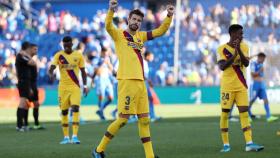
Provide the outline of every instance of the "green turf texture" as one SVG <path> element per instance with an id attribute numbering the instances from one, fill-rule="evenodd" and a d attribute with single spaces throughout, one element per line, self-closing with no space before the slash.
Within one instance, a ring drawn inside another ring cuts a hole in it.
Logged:
<path id="1" fill-rule="evenodd" d="M 227 153 L 219 153 L 222 146 L 219 129 L 219 117 L 204 117 L 202 118 L 171 118 L 162 120 L 151 124 L 152 136 L 154 151 L 162 158 L 279 158 L 280 152 L 279 147 L 280 137 L 275 134 L 279 127 L 279 122 L 272 123 L 268 123 L 263 120 L 257 120 L 252 123 L 254 141 L 265 146 L 264 150 L 260 152 L 244 152 L 245 146 L 243 134 L 240 129 L 240 123 L 236 123 L 230 122 L 230 132 L 231 152 Z M 91 149 L 97 146 L 110 122 L 95 122 L 91 121 L 84 125 L 81 125 L 79 133 L 80 145 L 69 144 L 65 145 L 60 145 L 59 143 L 63 137 L 61 127 L 59 122 L 50 122 L 44 123 L 47 129 L 43 131 L 31 131 L 23 133 L 16 132 L 14 124 L 6 123 L 0 125 L 0 158 L 91 158 Z M 106 152 L 107 158 L 144 158 L 144 151 L 138 135 L 138 131 L 137 124 L 129 124 L 123 127 L 109 145 Z"/>

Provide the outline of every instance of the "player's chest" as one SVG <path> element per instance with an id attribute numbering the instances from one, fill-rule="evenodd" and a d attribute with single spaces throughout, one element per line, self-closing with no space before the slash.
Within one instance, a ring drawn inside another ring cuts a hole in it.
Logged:
<path id="1" fill-rule="evenodd" d="M 120 43 L 123 47 L 124 48 L 130 48 L 139 50 L 143 50 L 142 49 L 144 46 L 144 44 L 140 37 L 141 36 L 136 35 L 134 36 L 123 36 L 123 39 L 122 37 Z"/>
<path id="2" fill-rule="evenodd" d="M 79 56 L 75 56 L 74 54 L 73 56 L 67 55 L 69 56 L 65 55 L 63 57 L 59 58 L 60 67 L 62 68 L 69 69 L 73 69 L 77 67 L 78 67 L 80 61 L 79 60 Z"/>

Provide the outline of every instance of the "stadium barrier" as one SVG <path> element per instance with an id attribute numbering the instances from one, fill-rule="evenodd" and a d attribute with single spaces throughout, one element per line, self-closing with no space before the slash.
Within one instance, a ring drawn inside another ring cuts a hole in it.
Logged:
<path id="1" fill-rule="evenodd" d="M 209 104 L 219 104 L 219 87 L 155 87 L 155 92 L 157 95 L 153 94 L 155 98 L 155 104 L 167 105 L 180 104 L 190 105 Z M 16 88 L 4 88 L 0 90 L 0 107 L 14 107 L 18 106 L 19 99 L 18 92 Z M 57 97 L 58 93 L 57 89 L 51 88 L 39 88 L 39 95 L 40 103 L 46 106 L 57 106 L 58 102 Z M 267 89 L 267 94 L 269 98 L 270 103 L 275 104 L 280 102 L 280 87 L 275 87 Z M 82 105 L 97 105 L 97 98 L 95 93 L 95 89 L 91 89 L 91 90 L 87 97 L 82 97 Z M 116 98 L 113 103 L 116 104 Z"/>

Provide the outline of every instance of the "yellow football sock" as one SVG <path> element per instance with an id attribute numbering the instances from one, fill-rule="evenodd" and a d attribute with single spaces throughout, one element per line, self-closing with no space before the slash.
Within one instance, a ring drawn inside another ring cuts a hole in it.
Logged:
<path id="1" fill-rule="evenodd" d="M 111 140 L 117 133 L 121 127 L 122 127 L 126 124 L 128 120 L 125 118 L 119 118 L 114 121 L 114 122 L 110 124 L 106 132 L 96 150 L 98 152 L 100 152 L 105 151 L 107 146 Z"/>
<path id="2" fill-rule="evenodd" d="M 62 115 L 62 119 L 61 124 L 62 122 L 62 128 L 64 136 L 64 137 L 68 136 L 69 138 L 69 129 L 68 125 L 69 127 L 68 122 L 68 115 L 64 115 L 66 116 Z"/>
<path id="3" fill-rule="evenodd" d="M 249 120 L 248 112 L 242 112 L 241 114 L 240 112 L 240 117 L 241 125 L 244 135 L 246 143 L 251 143 L 252 141 L 252 131 Z"/>
<path id="4" fill-rule="evenodd" d="M 72 124 L 73 134 L 75 136 L 77 136 L 79 128 L 79 112 L 73 112 L 73 120 Z"/>
<path id="5" fill-rule="evenodd" d="M 143 145 L 145 152 L 146 158 L 154 158 L 154 154 L 151 140 L 150 131 L 150 119 L 147 117 L 142 117 L 144 118 L 139 118 L 138 122 L 139 134 L 140 137 L 143 144 Z"/>
<path id="6" fill-rule="evenodd" d="M 220 125 L 221 133 L 223 144 L 229 144 L 229 138 L 228 129 L 229 125 L 228 121 L 229 113 L 227 112 L 222 112 L 220 119 Z"/>

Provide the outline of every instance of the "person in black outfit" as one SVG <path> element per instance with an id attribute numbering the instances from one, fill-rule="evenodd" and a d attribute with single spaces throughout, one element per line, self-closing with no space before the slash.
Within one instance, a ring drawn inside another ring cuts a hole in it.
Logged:
<path id="1" fill-rule="evenodd" d="M 35 108 L 34 109 L 33 114 L 35 121 L 35 127 L 39 126 L 38 115 L 39 117 L 38 110 L 39 105 L 38 100 L 38 92 L 36 84 L 37 72 L 36 63 L 32 58 L 32 56 L 36 55 L 38 49 L 37 45 L 27 42 L 23 42 L 22 45 L 22 50 L 17 54 L 16 59 L 16 64 L 15 62 L 17 72 L 18 82 L 17 86 L 18 88 L 20 97 L 20 101 L 19 106 L 17 110 L 17 130 L 20 131 L 25 131 L 29 128 L 27 128 L 28 124 L 28 115 L 29 101 L 33 102 Z"/>

